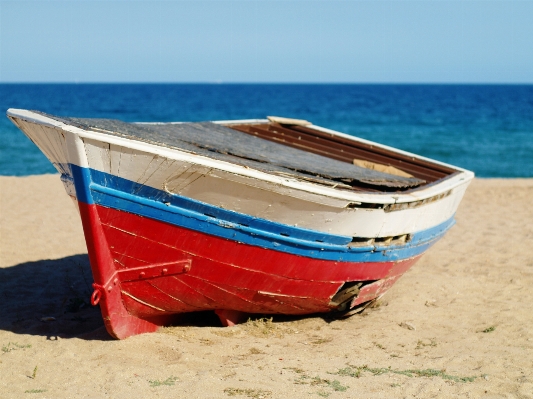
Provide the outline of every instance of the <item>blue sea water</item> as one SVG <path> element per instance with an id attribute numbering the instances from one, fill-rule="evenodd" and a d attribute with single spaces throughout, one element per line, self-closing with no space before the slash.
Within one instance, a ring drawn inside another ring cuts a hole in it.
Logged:
<path id="1" fill-rule="evenodd" d="M 9 108 L 31 109 L 62 116 L 112 118 L 127 121 L 197 121 L 260 118 L 272 115 L 306 119 L 316 124 L 432 158 L 474 171 L 478 177 L 533 177 L 533 85 L 375 85 L 353 84 L 0 84 L 0 109 L 4 112 Z M 0 175 L 24 175 L 54 173 L 53 167 L 34 145 L 5 117 L 0 117 Z"/>

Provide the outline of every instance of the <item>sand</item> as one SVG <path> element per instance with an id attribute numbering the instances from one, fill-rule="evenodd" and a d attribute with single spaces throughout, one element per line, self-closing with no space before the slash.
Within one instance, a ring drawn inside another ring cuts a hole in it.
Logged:
<path id="1" fill-rule="evenodd" d="M 380 301 L 377 306 L 349 319 L 332 321 L 321 317 L 258 319 L 233 328 L 222 328 L 210 312 L 190 317 L 182 326 L 163 328 L 158 333 L 140 335 L 120 341 L 110 339 L 103 326 L 99 309 L 88 305 L 92 281 L 80 222 L 74 206 L 64 192 L 57 175 L 21 177 L 0 177 L 0 230 L 0 398 L 229 398 L 304 398 L 315 397 L 344 398 L 452 398 L 533 398 L 533 180 L 474 180 L 457 214 L 457 224 Z"/>

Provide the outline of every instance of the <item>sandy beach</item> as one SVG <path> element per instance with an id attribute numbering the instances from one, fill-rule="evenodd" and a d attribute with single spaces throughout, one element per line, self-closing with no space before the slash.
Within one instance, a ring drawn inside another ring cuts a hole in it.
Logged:
<path id="1" fill-rule="evenodd" d="M 533 398 L 533 179 L 476 179 L 469 188 L 457 214 L 457 223 L 373 308 L 345 320 L 331 320 L 325 317 L 254 319 L 233 328 L 222 328 L 213 313 L 203 313 L 184 318 L 182 325 L 163 328 L 157 333 L 140 335 L 121 341 L 111 339 L 104 328 L 99 309 L 89 305 L 92 278 L 80 221 L 75 208 L 65 193 L 57 174 L 25 177 L 0 177 L 0 373 L 0 398 L 295 398 Z"/>

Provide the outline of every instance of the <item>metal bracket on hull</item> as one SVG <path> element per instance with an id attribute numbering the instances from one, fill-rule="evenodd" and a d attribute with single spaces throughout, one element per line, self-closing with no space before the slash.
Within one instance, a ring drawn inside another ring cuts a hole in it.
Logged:
<path id="1" fill-rule="evenodd" d="M 178 261 L 163 263 L 136 268 L 132 268 L 119 270 L 117 272 L 120 282 L 144 280 L 159 277 L 165 277 L 185 273 L 191 270 L 191 259 Z"/>
<path id="2" fill-rule="evenodd" d="M 166 277 L 186 273 L 190 271 L 192 261 L 189 259 L 177 261 L 155 264 L 140 267 L 117 270 L 105 285 L 101 285 L 94 283 L 93 285 L 94 291 L 91 297 L 91 305 L 96 306 L 106 293 L 106 286 L 109 293 L 119 282 L 132 282 L 162 277 Z"/>

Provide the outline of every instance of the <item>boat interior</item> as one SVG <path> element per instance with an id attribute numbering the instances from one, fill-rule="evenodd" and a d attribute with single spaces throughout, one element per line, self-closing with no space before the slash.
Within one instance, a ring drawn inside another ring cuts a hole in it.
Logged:
<path id="1" fill-rule="evenodd" d="M 411 176 L 425 181 L 425 185 L 433 183 L 455 174 L 456 170 L 446 166 L 406 155 L 393 151 L 375 146 L 364 142 L 351 140 L 331 133 L 327 133 L 307 126 L 300 125 L 282 124 L 274 122 L 270 123 L 230 125 L 231 128 L 267 140 L 273 141 L 288 146 L 310 152 L 350 164 L 366 165 L 377 170 L 388 170 L 388 173 L 397 173 L 394 169 L 404 172 L 403 176 Z M 365 192 L 370 188 L 364 187 Z M 387 165 L 393 167 L 387 169 Z"/>
<path id="2" fill-rule="evenodd" d="M 210 122 L 188 123 L 130 123 L 108 119 L 70 118 L 45 115 L 54 119 L 90 131 L 114 135 L 189 152 L 263 171 L 271 174 L 298 179 L 332 187 L 336 189 L 363 192 L 408 192 L 427 187 L 460 172 L 453 168 L 357 140 L 322 131 L 312 127 L 308 122 L 283 118 L 271 117 L 268 122 L 252 123 L 227 123 L 223 125 Z"/>

